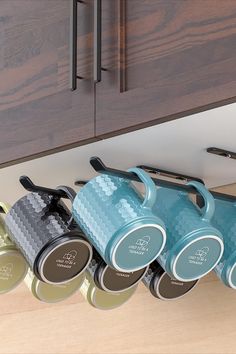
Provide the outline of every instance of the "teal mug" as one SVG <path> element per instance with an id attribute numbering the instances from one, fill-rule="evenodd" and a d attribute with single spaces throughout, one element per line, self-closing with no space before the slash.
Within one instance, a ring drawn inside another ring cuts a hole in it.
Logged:
<path id="1" fill-rule="evenodd" d="M 165 245 L 166 239 L 165 225 L 161 219 L 153 214 L 152 209 L 156 199 L 156 187 L 154 183 L 147 173 L 142 170 L 137 168 L 133 168 L 128 171 L 135 173 L 145 185 L 146 191 L 144 198 L 135 187 L 132 182 L 118 176 L 104 175 L 100 175 L 94 178 L 87 183 L 81 189 L 74 200 L 72 210 L 74 219 L 79 225 L 88 239 L 108 265 L 122 272 L 133 272 L 145 267 L 157 257 Z"/>
<path id="2" fill-rule="evenodd" d="M 192 281 L 201 278 L 212 270 L 220 260 L 222 256 L 224 247 L 223 242 L 223 238 L 219 230 L 214 227 L 211 222 L 214 213 L 215 205 L 214 199 L 210 192 L 200 182 L 192 181 L 187 183 L 187 185 L 194 187 L 204 200 L 204 207 L 200 209 L 189 197 L 188 192 L 183 190 L 175 190 L 167 188 L 159 188 L 157 192 L 157 199 L 153 210 L 164 222 L 166 226 L 167 236 L 167 241 L 165 247 L 157 260 L 169 275 L 180 281 Z"/>
<path id="3" fill-rule="evenodd" d="M 223 236 L 224 242 L 224 252 L 222 257 L 220 261 L 217 265 L 214 270 L 218 276 L 226 286 L 236 289 L 236 199 L 234 202 L 229 200 L 221 200 L 215 199 L 215 212 L 213 218 L 213 225 L 219 229 Z"/>

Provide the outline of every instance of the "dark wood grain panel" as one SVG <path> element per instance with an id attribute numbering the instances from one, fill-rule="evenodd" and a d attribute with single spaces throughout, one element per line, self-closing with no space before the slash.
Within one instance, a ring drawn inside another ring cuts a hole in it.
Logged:
<path id="1" fill-rule="evenodd" d="M 10 0 L 0 0 L 0 72 L 1 76 L 0 85 L 0 163 L 1 167 L 14 161 L 19 161 L 51 152 L 60 150 L 94 140 L 94 87 L 92 77 L 93 53 L 93 1 L 87 0 L 78 6 L 78 59 L 77 72 L 85 79 L 78 82 L 78 88 L 75 92 L 70 91 L 69 77 L 70 63 L 70 32 L 70 10 L 71 0 Z"/>
<path id="2" fill-rule="evenodd" d="M 177 118 L 189 114 L 235 101 L 236 93 L 236 71 L 235 67 L 236 57 L 236 1 L 232 0 L 167 0 L 121 0 L 113 1 L 103 0 L 103 38 L 102 49 L 103 65 L 109 70 L 104 72 L 102 82 L 97 85 L 96 92 L 97 96 L 96 105 L 97 114 L 96 127 L 96 135 L 100 137 L 108 136 Z M 116 38 L 116 45 L 112 42 Z"/>
<path id="3" fill-rule="evenodd" d="M 57 94 L 51 95 L 2 112 L 0 112 L 1 131 L 0 134 L 0 155 L 1 167 L 17 162 L 52 153 L 83 144 L 94 141 L 94 134 L 93 117 L 88 114 L 92 111 L 90 95 L 84 94 L 82 101 L 79 93 L 71 94 L 70 90 L 64 90 Z"/>
<path id="4" fill-rule="evenodd" d="M 57 83 L 58 77 L 59 51 L 63 48 L 66 52 L 69 35 L 68 28 L 69 10 L 68 1 L 34 1 L 15 0 L 11 1 L 0 1 L 2 24 L 0 28 L 2 35 L 2 46 L 3 54 L 1 60 L 1 67 L 0 100 L 0 110 L 4 110 L 18 105 L 27 102 L 56 93 L 58 90 Z"/>

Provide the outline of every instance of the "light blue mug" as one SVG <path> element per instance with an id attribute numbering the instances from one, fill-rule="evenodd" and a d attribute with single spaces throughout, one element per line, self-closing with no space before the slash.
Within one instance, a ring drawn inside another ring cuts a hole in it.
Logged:
<path id="1" fill-rule="evenodd" d="M 88 182 L 78 193 L 74 201 L 72 211 L 74 219 L 79 225 L 87 237 L 108 265 L 122 272 L 132 272 L 143 268 L 153 261 L 157 257 L 164 247 L 166 240 L 165 226 L 162 220 L 152 212 L 152 208 L 156 200 L 156 187 L 154 183 L 147 173 L 137 167 L 129 170 L 137 175 L 144 184 L 146 189 L 145 197 L 136 189 L 132 182 L 118 176 L 104 175 L 100 175 Z"/>
<path id="2" fill-rule="evenodd" d="M 192 281 L 201 278 L 213 269 L 222 257 L 224 247 L 223 242 L 223 238 L 219 230 L 212 226 L 211 221 L 215 207 L 214 199 L 210 192 L 200 183 L 195 181 L 190 181 L 187 185 L 194 187 L 204 199 L 204 206 L 201 210 L 189 197 L 189 194 L 183 190 L 175 190 L 167 188 L 160 188 L 157 192 L 157 200 L 153 210 L 164 222 L 166 226 L 167 236 L 167 241 L 164 249 L 158 258 L 158 261 L 168 274 L 178 280 L 183 281 Z"/>
<path id="3" fill-rule="evenodd" d="M 214 270 L 218 276 L 226 286 L 236 289 L 236 202 L 216 199 L 215 202 L 215 211 L 212 222 L 213 222 L 213 225 L 219 229 L 223 236 L 224 242 L 224 252 L 222 257 L 220 261 Z"/>

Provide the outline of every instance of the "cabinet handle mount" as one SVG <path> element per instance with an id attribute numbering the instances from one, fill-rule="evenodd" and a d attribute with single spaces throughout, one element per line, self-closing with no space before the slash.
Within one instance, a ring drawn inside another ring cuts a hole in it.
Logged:
<path id="1" fill-rule="evenodd" d="M 71 0 L 71 4 L 70 25 L 70 89 L 73 91 L 77 89 L 77 79 L 83 79 L 83 77 L 79 76 L 77 73 L 77 54 L 78 56 L 77 49 L 78 51 L 77 44 L 77 35 L 78 15 L 78 3 L 84 4 L 84 1 L 80 0 Z"/>

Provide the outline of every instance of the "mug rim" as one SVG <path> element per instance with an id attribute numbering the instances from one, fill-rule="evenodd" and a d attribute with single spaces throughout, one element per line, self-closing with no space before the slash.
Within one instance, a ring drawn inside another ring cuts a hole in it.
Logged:
<path id="1" fill-rule="evenodd" d="M 96 294 L 99 290 L 99 292 L 103 292 L 104 291 L 100 289 L 94 284 L 90 284 L 91 287 L 92 285 L 92 289 L 90 289 L 90 300 L 91 305 L 97 309 L 102 310 L 112 310 L 117 308 L 125 304 L 133 295 L 137 289 L 138 285 L 139 284 L 137 284 L 130 288 L 126 290 L 128 294 L 127 293 L 127 298 L 117 305 L 114 305 L 110 307 L 104 307 L 97 305 L 96 301 Z M 109 296 L 117 296 L 120 294 L 122 294 L 126 292 L 124 291 L 120 292 L 107 292 L 108 297 Z M 105 293 L 106 295 L 106 292 L 104 292 Z"/>
<path id="2" fill-rule="evenodd" d="M 231 288 L 235 290 L 236 288 L 236 284 L 234 285 L 232 281 L 232 274 L 236 266 L 236 260 L 235 255 L 236 257 L 235 253 L 232 258 L 234 259 L 234 263 L 233 266 L 228 270 L 227 268 L 231 267 L 230 266 L 229 261 L 229 259 L 226 265 L 225 266 L 226 270 L 225 268 L 225 276 L 227 284 L 225 285 L 227 285 Z M 227 273 L 227 269 L 228 271 Z"/>
<path id="3" fill-rule="evenodd" d="M 166 235 L 166 230 L 160 225 L 156 223 L 148 223 L 146 224 L 140 225 L 134 228 L 132 228 L 121 237 L 118 240 L 111 251 L 111 262 L 118 271 L 125 272 L 127 273 L 136 271 L 140 270 L 144 268 L 154 261 L 160 254 L 164 248 L 166 243 L 167 236 Z M 162 239 L 162 244 L 158 253 L 149 260 L 140 266 L 130 269 L 126 269 L 119 267 L 115 259 L 116 257 L 116 252 L 119 246 L 124 239 L 132 233 L 139 229 L 144 228 L 146 227 L 153 227 L 161 231 L 162 236 L 163 240 Z M 126 225 L 127 228 L 131 225 Z"/>
<path id="4" fill-rule="evenodd" d="M 81 277 L 79 284 L 69 293 L 64 297 L 62 298 L 57 298 L 57 300 L 47 300 L 40 295 L 41 289 L 40 291 L 40 286 L 44 286 L 44 284 L 46 284 L 50 286 L 59 286 L 64 284 L 65 286 L 69 285 L 70 281 L 67 282 L 62 284 L 58 284 L 52 283 L 54 284 L 49 284 L 44 282 L 39 279 L 34 275 L 34 278 L 31 285 L 31 290 L 35 297 L 36 298 L 41 301 L 47 303 L 57 303 L 63 301 L 67 299 L 77 292 L 80 288 L 84 280 L 83 274 L 78 275 Z M 71 279 L 71 281 L 72 281 L 77 278 L 73 278 L 75 279 Z"/>
<path id="5" fill-rule="evenodd" d="M 200 279 L 191 280 L 186 282 L 187 281 L 181 281 L 181 282 L 185 283 L 189 283 L 194 282 L 189 290 L 184 293 L 183 294 L 176 297 L 171 298 L 163 297 L 160 292 L 159 289 L 160 284 L 163 277 L 167 275 L 167 276 L 171 277 L 170 276 L 167 272 L 163 270 L 163 273 L 158 276 L 158 273 L 157 276 L 154 278 L 153 283 L 153 291 L 155 291 L 156 295 L 153 295 L 156 297 L 162 300 L 167 301 L 171 301 L 182 298 L 183 297 L 187 294 L 192 291 L 195 286 L 196 286 Z M 180 281 L 181 280 L 176 279 L 176 281 Z"/>
<path id="6" fill-rule="evenodd" d="M 236 288 L 236 284 L 234 285 L 232 281 L 232 274 L 236 266 L 236 261 L 231 269 L 230 269 L 228 277 L 228 282 L 230 287 L 235 290 Z"/>
<path id="7" fill-rule="evenodd" d="M 120 290 L 112 290 L 106 287 L 104 281 L 104 279 L 105 273 L 108 268 L 113 268 L 106 264 L 101 264 L 98 268 L 95 273 L 99 273 L 95 275 L 95 283 L 97 287 L 100 287 L 101 290 L 105 290 L 107 292 L 114 293 L 118 293 L 123 292 L 133 287 L 142 280 L 146 273 L 149 267 L 147 266 L 140 269 L 138 270 L 142 270 L 143 268 L 143 272 L 139 278 L 132 284 L 130 286 Z M 99 286 L 96 284 L 96 280 L 100 281 L 99 282 Z M 128 274 L 133 272 L 121 272 Z M 102 271 L 102 273 L 100 267 L 102 266 L 103 267 Z M 120 271 L 117 269 L 113 269 L 118 271 Z"/>
<path id="8" fill-rule="evenodd" d="M 223 241 L 219 236 L 215 235 L 204 235 L 200 236 L 196 239 L 192 240 L 183 247 L 180 252 L 176 255 L 175 256 L 173 263 L 171 266 L 171 270 L 173 274 L 176 279 L 184 282 L 189 281 L 193 281 L 201 278 L 208 274 L 209 272 L 215 268 L 215 267 L 219 262 L 223 254 L 224 250 L 224 245 Z M 176 269 L 176 265 L 178 260 L 181 255 L 188 247 L 194 243 L 198 242 L 203 239 L 212 239 L 217 240 L 220 245 L 221 245 L 221 250 L 217 260 L 215 261 L 214 265 L 205 272 L 200 275 L 187 279 L 183 278 L 177 274 Z"/>
<path id="9" fill-rule="evenodd" d="M 47 243 L 45 246 L 38 255 L 34 262 L 34 271 L 35 275 L 39 275 L 42 281 L 43 281 L 49 284 L 56 285 L 66 283 L 74 279 L 80 275 L 86 269 L 92 258 L 93 250 L 92 252 L 92 247 L 88 241 L 82 237 L 81 236 L 80 234 L 75 231 L 77 230 L 73 230 L 63 234 Z M 43 267 L 46 261 L 51 254 L 53 252 L 58 248 L 63 245 L 64 245 L 71 242 L 76 242 L 85 244 L 88 248 L 89 252 L 89 256 L 85 265 L 78 274 L 67 280 L 62 281 L 58 282 L 54 282 L 50 281 L 44 276 L 43 271 Z M 51 248 L 48 252 L 48 248 L 54 244 L 56 243 L 56 246 Z M 65 240 L 63 243 L 59 242 L 65 238 Z M 74 236 L 79 235 L 76 237 Z M 73 235 L 70 234 L 73 233 Z"/>
<path id="10" fill-rule="evenodd" d="M 0 256 L 3 255 L 3 256 L 7 254 L 5 253 L 9 253 L 13 254 L 18 258 L 20 258 L 23 262 L 25 266 L 25 269 L 21 276 L 18 280 L 18 281 L 13 284 L 13 286 L 9 287 L 9 288 L 2 291 L 0 291 L 0 294 L 3 294 L 11 291 L 17 287 L 24 279 L 28 271 L 29 267 L 23 255 L 15 248 L 11 248 L 13 249 L 2 249 L 0 252 Z"/>

